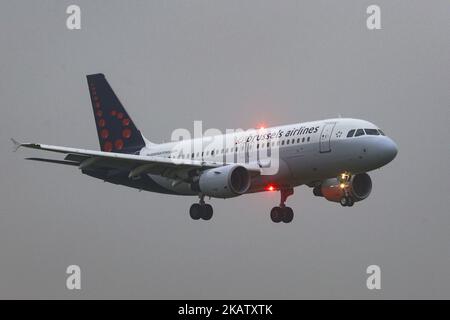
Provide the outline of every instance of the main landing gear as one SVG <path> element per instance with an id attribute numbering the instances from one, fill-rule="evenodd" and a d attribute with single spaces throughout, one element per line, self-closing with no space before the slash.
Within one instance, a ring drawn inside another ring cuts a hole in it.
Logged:
<path id="1" fill-rule="evenodd" d="M 271 220 L 276 223 L 282 222 L 286 223 L 290 223 L 293 219 L 294 215 L 292 208 L 286 206 L 285 203 L 287 199 L 287 197 L 293 194 L 294 192 L 293 188 L 289 188 L 285 189 L 280 189 L 281 195 L 280 205 L 276 207 L 272 208 L 271 212 L 270 213 Z"/>
<path id="2" fill-rule="evenodd" d="M 197 220 L 201 219 L 205 220 L 209 220 L 212 218 L 213 214 L 213 209 L 211 205 L 210 204 L 206 204 L 204 200 L 204 195 L 201 195 L 200 198 L 199 203 L 195 203 L 191 205 L 190 210 L 189 212 L 192 219 Z"/>

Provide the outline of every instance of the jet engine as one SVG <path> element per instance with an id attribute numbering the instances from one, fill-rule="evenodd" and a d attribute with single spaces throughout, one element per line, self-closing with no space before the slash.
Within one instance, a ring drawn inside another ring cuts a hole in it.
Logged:
<path id="1" fill-rule="evenodd" d="M 250 175 L 248 171 L 245 167 L 237 165 L 229 165 L 221 167 L 205 170 L 200 176 L 198 182 L 198 189 L 204 194 L 208 196 L 220 198 L 230 198 L 244 194 L 249 189 L 251 181 Z"/>
<path id="2" fill-rule="evenodd" d="M 337 178 L 333 178 L 324 180 L 320 186 L 316 186 L 313 190 L 314 195 L 323 197 L 330 201 L 336 202 L 340 202 L 342 198 L 346 196 L 345 192 L 347 191 L 347 195 L 352 197 L 353 201 L 359 201 L 363 200 L 369 196 L 371 192 L 372 188 L 372 181 L 370 177 L 367 173 L 363 173 L 359 174 L 353 175 L 347 183 L 341 183 Z"/>

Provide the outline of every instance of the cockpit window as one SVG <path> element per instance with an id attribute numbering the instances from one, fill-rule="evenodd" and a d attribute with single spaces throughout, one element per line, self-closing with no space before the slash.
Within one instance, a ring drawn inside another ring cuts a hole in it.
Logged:
<path id="1" fill-rule="evenodd" d="M 364 129 L 367 135 L 379 135 L 379 133 L 377 129 Z"/>
<path id="2" fill-rule="evenodd" d="M 347 135 L 347 138 L 352 137 L 353 137 L 355 130 L 356 129 L 353 129 L 349 131 Z"/>
<path id="3" fill-rule="evenodd" d="M 385 136 L 384 132 L 380 129 L 378 129 L 379 133 L 384 136 Z"/>
<path id="4" fill-rule="evenodd" d="M 355 136 L 356 137 L 361 136 L 365 134 L 363 129 L 357 129 Z"/>

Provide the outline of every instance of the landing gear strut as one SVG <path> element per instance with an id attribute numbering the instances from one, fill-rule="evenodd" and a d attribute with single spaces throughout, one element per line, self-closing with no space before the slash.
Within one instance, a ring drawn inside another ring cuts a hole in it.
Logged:
<path id="1" fill-rule="evenodd" d="M 294 193 L 294 192 L 293 188 L 289 188 L 285 189 L 280 189 L 281 194 L 280 205 L 276 207 L 273 207 L 270 213 L 271 220 L 276 223 L 282 222 L 286 223 L 290 223 L 293 219 L 294 215 L 292 208 L 286 206 L 285 203 L 288 197 Z"/>
<path id="2" fill-rule="evenodd" d="M 206 204 L 204 200 L 204 195 L 200 195 L 200 198 L 199 203 L 195 203 L 191 205 L 189 213 L 190 213 L 191 218 L 195 220 L 199 220 L 200 218 L 204 220 L 209 220 L 212 218 L 213 214 L 213 209 L 211 205 L 210 204 Z"/>

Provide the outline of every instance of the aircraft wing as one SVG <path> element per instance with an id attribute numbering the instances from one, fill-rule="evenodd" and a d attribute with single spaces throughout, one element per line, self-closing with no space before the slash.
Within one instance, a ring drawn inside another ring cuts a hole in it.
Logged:
<path id="1" fill-rule="evenodd" d="M 59 146 L 48 145 L 37 143 L 20 143 L 11 138 L 15 146 L 15 150 L 21 147 L 66 154 L 65 160 L 59 160 L 40 158 L 26 158 L 31 160 L 77 166 L 81 169 L 107 168 L 125 170 L 130 171 L 129 176 L 134 177 L 146 173 L 155 174 L 171 178 L 179 178 L 184 176 L 188 172 L 192 170 L 197 170 L 202 171 L 208 169 L 222 166 L 228 164 L 221 162 L 202 161 L 187 159 L 180 159 L 152 156 L 148 156 L 100 151 Z M 247 167 L 253 177 L 260 174 L 259 168 Z"/>

